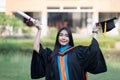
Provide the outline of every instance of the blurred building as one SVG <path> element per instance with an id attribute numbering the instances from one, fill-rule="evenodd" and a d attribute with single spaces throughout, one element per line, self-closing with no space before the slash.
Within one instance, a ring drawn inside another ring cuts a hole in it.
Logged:
<path id="1" fill-rule="evenodd" d="M 5 12 L 6 6 L 6 0 L 0 0 L 0 12 Z"/>
<path id="2" fill-rule="evenodd" d="M 88 34 L 91 32 L 93 24 L 97 23 L 95 22 L 106 20 L 112 18 L 116 16 L 119 17 L 120 9 L 120 4 L 119 6 L 120 0 L 0 0 L 0 12 L 3 12 L 8 15 L 15 15 L 25 22 L 26 19 L 25 19 L 17 14 L 16 15 L 16 10 L 20 9 L 21 10 L 25 12 L 32 17 L 41 21 L 42 25 L 42 33 L 44 36 L 47 32 L 47 29 L 51 27 L 55 27 L 59 29 L 62 26 L 69 26 L 72 30 L 74 32 L 82 33 L 87 31 L 87 35 Z M 32 23 L 28 23 L 29 27 L 30 26 L 34 25 Z M 83 28 L 83 31 L 79 31 L 82 30 Z"/>

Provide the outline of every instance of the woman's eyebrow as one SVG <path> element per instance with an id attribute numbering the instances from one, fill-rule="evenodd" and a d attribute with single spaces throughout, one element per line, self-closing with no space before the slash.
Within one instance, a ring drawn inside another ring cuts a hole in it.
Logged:
<path id="1" fill-rule="evenodd" d="M 64 33 L 59 33 L 62 34 Z"/>

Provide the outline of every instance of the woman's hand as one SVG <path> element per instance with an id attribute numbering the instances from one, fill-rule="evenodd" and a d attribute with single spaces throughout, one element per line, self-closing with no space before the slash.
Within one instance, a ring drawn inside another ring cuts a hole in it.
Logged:
<path id="1" fill-rule="evenodd" d="M 39 30 L 41 30 L 41 24 L 39 20 L 36 20 L 34 23 L 35 27 Z"/>
<path id="2" fill-rule="evenodd" d="M 101 25 L 100 24 L 96 24 L 93 28 L 92 33 L 93 33 L 93 37 L 97 40 L 97 36 L 99 29 L 100 31 Z"/>
<path id="3" fill-rule="evenodd" d="M 96 24 L 93 28 L 92 33 L 98 33 L 98 32 L 101 28 L 101 24 Z"/>

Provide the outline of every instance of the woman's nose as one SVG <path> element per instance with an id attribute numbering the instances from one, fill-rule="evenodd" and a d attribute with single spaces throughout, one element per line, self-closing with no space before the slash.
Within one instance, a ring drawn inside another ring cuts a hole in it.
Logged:
<path id="1" fill-rule="evenodd" d="M 62 36 L 62 39 L 65 39 L 66 37 L 67 36 Z"/>

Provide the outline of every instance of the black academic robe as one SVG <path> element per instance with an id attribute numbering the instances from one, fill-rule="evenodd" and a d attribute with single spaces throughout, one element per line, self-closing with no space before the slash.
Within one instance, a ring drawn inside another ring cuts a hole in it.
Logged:
<path id="1" fill-rule="evenodd" d="M 68 61 L 67 59 L 68 63 L 69 77 L 70 80 L 86 80 L 85 77 L 85 73 L 88 72 L 93 73 L 91 74 L 96 74 L 104 72 L 106 72 L 107 68 L 106 69 L 106 64 L 103 56 L 98 44 L 97 40 L 93 38 L 91 44 L 88 46 L 77 46 L 75 47 L 71 50 L 65 53 L 66 54 L 68 54 Z M 34 79 L 45 77 L 46 80 L 60 80 L 59 72 L 58 69 L 57 60 L 57 56 L 60 56 L 60 54 L 58 54 L 54 56 L 51 59 L 51 55 L 52 51 L 48 48 L 45 49 L 41 46 L 43 45 L 40 45 L 40 54 L 39 54 L 34 50 L 33 49 L 33 54 L 31 64 L 31 78 Z M 63 56 L 62 54 L 61 56 Z"/>

